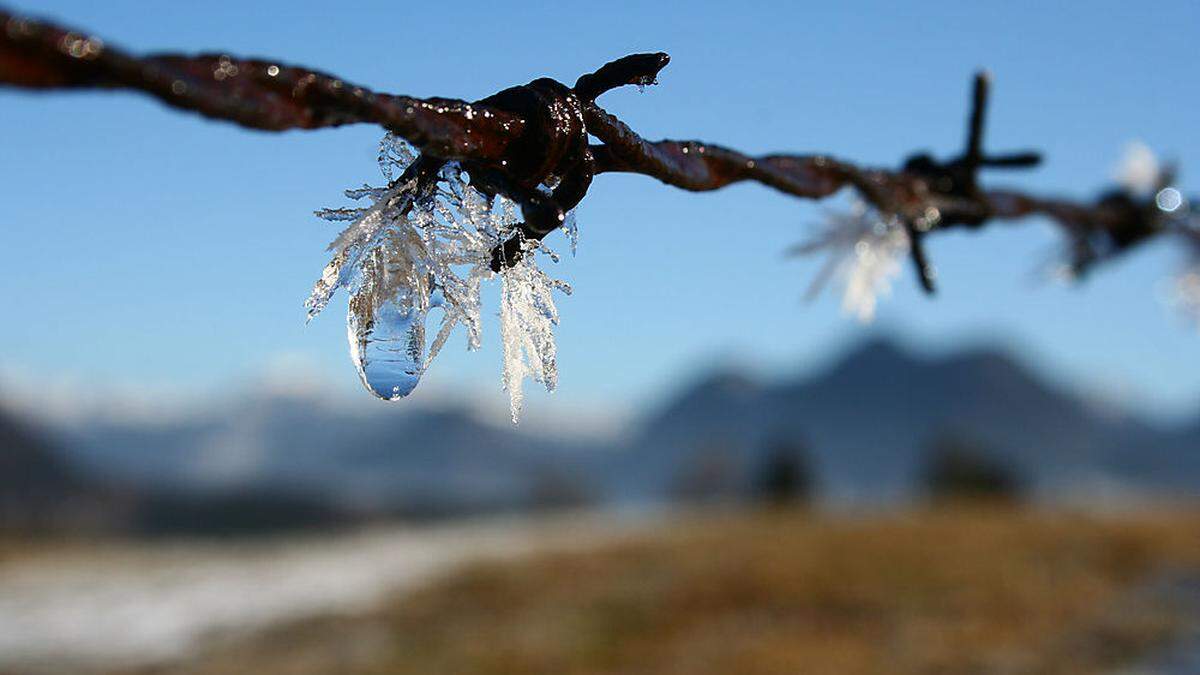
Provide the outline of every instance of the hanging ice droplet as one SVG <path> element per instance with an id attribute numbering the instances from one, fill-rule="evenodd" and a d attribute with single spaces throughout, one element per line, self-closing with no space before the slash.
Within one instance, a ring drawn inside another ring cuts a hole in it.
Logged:
<path id="1" fill-rule="evenodd" d="M 474 186 L 461 165 L 446 163 L 433 181 L 428 175 L 400 182 L 416 155 L 400 138 L 389 135 L 380 146 L 380 166 L 389 183 L 384 187 L 367 186 L 346 191 L 347 198 L 366 201 L 360 206 L 319 210 L 320 217 L 349 224 L 328 248 L 334 253 L 305 304 L 310 318 L 320 312 L 339 288 L 351 291 L 347 324 L 351 358 L 365 387 L 376 397 L 393 402 L 410 394 L 457 326 L 465 327 L 468 349 L 478 349 L 481 341 L 481 284 L 496 277 L 490 268 L 492 250 L 518 233 L 521 220 L 516 203 L 500 194 L 489 196 Z M 535 253 L 557 261 L 557 256 L 543 245 L 532 241 L 520 264 L 503 274 L 501 329 L 504 346 L 504 383 L 510 394 L 514 422 L 521 409 L 522 381 L 529 377 L 553 391 L 557 373 L 553 328 L 558 318 L 551 291 L 570 293 L 569 286 L 542 273 L 534 262 Z M 563 225 L 574 247 L 577 231 L 572 214 Z M 431 313 L 439 320 L 427 345 L 425 324 Z M 541 187 L 549 195 L 557 180 Z"/>
<path id="2" fill-rule="evenodd" d="M 405 293 L 400 296 L 387 301 L 365 316 L 357 310 L 355 298 L 351 299 L 347 325 L 351 356 L 363 384 L 377 397 L 390 401 L 405 397 L 417 387 L 425 366 L 425 312 L 411 302 Z"/>

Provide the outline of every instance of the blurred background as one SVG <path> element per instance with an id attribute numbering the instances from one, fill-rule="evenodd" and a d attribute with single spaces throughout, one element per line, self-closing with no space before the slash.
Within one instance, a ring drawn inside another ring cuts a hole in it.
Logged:
<path id="1" fill-rule="evenodd" d="M 842 315 L 838 288 L 803 301 L 822 261 L 783 255 L 848 200 L 806 203 L 751 184 L 692 195 L 635 175 L 603 175 L 578 209 L 580 249 L 549 271 L 576 289 L 559 303 L 558 392 L 529 390 L 520 426 L 509 423 L 493 294 L 481 351 L 468 353 L 457 333 L 411 397 L 389 405 L 362 391 L 348 356 L 339 298 L 307 326 L 302 306 L 337 231 L 311 212 L 343 204 L 342 189 L 379 181 L 375 127 L 267 135 L 197 118 L 133 94 L 0 92 L 0 246 L 5 252 L 0 341 L 0 672 L 382 672 L 717 673 L 1200 672 L 1200 333 L 1170 302 L 1172 279 L 1189 260 L 1177 241 L 1153 241 L 1071 285 L 1053 278 L 1064 242 L 1039 218 L 929 238 L 940 291 L 926 298 L 905 268 L 869 326 Z M 666 50 L 673 59 L 654 88 L 606 93 L 603 104 L 648 138 L 699 138 L 751 152 L 819 152 L 890 168 L 917 150 L 950 157 L 963 145 L 971 75 L 984 67 L 994 76 L 986 146 L 1045 152 L 1037 170 L 983 176 L 985 186 L 1088 199 L 1110 186 L 1131 143 L 1178 165 L 1185 195 L 1195 193 L 1200 157 L 1195 121 L 1200 7 L 1193 3 L 924 3 L 918 8 L 866 2 L 812 8 L 789 3 L 548 5 L 344 3 L 317 8 L 286 2 L 177 4 L 47 0 L 8 8 L 86 29 L 132 51 L 223 51 L 308 65 L 386 92 L 473 99 L 543 75 L 567 82 L 625 53 Z"/>

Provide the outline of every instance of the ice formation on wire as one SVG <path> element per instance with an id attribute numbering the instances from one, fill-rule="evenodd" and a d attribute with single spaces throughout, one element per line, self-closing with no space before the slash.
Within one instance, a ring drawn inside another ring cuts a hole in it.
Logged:
<path id="1" fill-rule="evenodd" d="M 1113 171 L 1113 178 L 1122 186 L 1134 194 L 1146 194 L 1152 192 L 1158 184 L 1162 173 L 1162 167 L 1154 153 L 1144 142 L 1135 141 L 1127 144 L 1121 157 Z"/>
<path id="2" fill-rule="evenodd" d="M 830 212 L 820 231 L 807 241 L 791 249 L 791 254 L 806 255 L 828 252 L 828 260 L 809 287 L 808 296 L 813 297 L 822 290 L 832 277 L 836 276 L 843 285 L 842 308 L 846 313 L 854 315 L 859 321 L 867 323 L 873 320 L 878 298 L 889 293 L 892 279 L 899 273 L 903 259 L 909 251 L 910 243 L 905 229 L 896 216 L 883 214 L 862 202 L 856 202 L 849 212 Z"/>
<path id="3" fill-rule="evenodd" d="M 1173 280 L 1169 289 L 1168 301 L 1186 317 L 1200 326 L 1200 260 L 1195 260 L 1189 265 Z"/>
<path id="4" fill-rule="evenodd" d="M 396 400 L 411 393 L 456 326 L 465 326 L 468 350 L 478 349 L 481 341 L 481 284 L 495 276 L 489 265 L 493 248 L 520 232 L 516 204 L 502 195 L 490 198 L 471 186 L 468 175 L 455 163 L 445 164 L 432 184 L 402 178 L 417 156 L 404 140 L 390 134 L 380 143 L 379 166 L 389 186 L 346 190 L 346 197 L 365 202 L 361 207 L 324 209 L 316 212 L 320 218 L 351 223 L 328 247 L 334 254 L 305 304 L 310 319 L 321 311 L 340 287 L 349 290 L 347 326 L 351 357 L 365 387 L 384 400 Z M 504 386 L 510 394 L 515 423 L 521 406 L 523 377 L 531 377 L 552 391 L 557 379 L 553 330 L 558 315 L 550 292 L 555 289 L 569 292 L 569 287 L 538 270 L 536 253 L 543 252 L 558 260 L 539 242 L 527 242 L 527 254 L 500 275 L 502 279 L 501 331 L 504 343 Z M 431 344 L 426 338 L 426 321 L 432 310 L 441 310 L 441 320 Z M 577 234 L 572 215 L 568 231 L 573 247 Z"/>
<path id="5" fill-rule="evenodd" d="M 551 278 L 536 266 L 535 249 L 547 250 L 540 242 L 529 241 L 525 243 L 526 254 L 503 274 L 500 316 L 500 323 L 504 354 L 503 383 L 509 394 L 512 420 L 518 422 L 523 403 L 523 381 L 528 377 L 541 384 L 549 391 L 553 391 L 557 383 L 556 345 L 553 331 L 558 322 L 558 312 L 552 295 L 555 289 L 570 295 L 572 289 L 565 282 Z"/>
<path id="6" fill-rule="evenodd" d="M 562 228 L 568 239 L 572 256 L 576 256 L 579 239 L 579 229 L 574 210 L 566 213 Z"/>
<path id="7" fill-rule="evenodd" d="M 1128 145 L 1114 172 L 1118 180 L 1129 193 L 1140 198 L 1152 198 L 1158 220 L 1167 230 L 1184 238 L 1189 248 L 1188 261 L 1178 275 L 1168 283 L 1166 300 L 1189 319 L 1200 325 L 1200 214 L 1173 182 L 1174 172 L 1170 164 L 1161 162 L 1149 147 L 1139 141 Z"/>
<path id="8" fill-rule="evenodd" d="M 1176 208 L 1170 209 L 1170 216 L 1174 218 L 1181 236 L 1185 237 L 1190 248 L 1187 261 L 1183 268 L 1170 282 L 1167 298 L 1168 302 L 1186 318 L 1200 327 L 1200 215 L 1190 210 L 1190 206 L 1187 201 L 1181 199 L 1178 203 L 1170 202 Z M 1163 205 L 1161 198 L 1157 204 L 1161 210 Z M 1166 191 L 1173 188 L 1164 188 L 1159 195 Z"/>

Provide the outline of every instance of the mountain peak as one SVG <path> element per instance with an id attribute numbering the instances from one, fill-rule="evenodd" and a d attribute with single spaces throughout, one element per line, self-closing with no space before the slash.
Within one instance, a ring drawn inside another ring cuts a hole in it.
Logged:
<path id="1" fill-rule="evenodd" d="M 698 410 L 720 409 L 734 403 L 752 399 L 760 395 L 764 386 L 741 368 L 725 367 L 710 371 L 681 388 L 678 393 L 664 409 L 648 418 L 654 420 L 669 418 L 680 412 L 691 414 Z"/>
<path id="2" fill-rule="evenodd" d="M 836 381 L 851 383 L 855 385 L 870 386 L 881 374 L 894 375 L 906 375 L 926 365 L 924 360 L 914 355 L 895 341 L 885 337 L 872 337 L 848 349 L 827 368 L 824 373 L 815 378 L 816 382 L 828 383 Z M 802 377 L 799 384 L 810 387 L 813 383 L 810 377 Z"/>
<path id="3" fill-rule="evenodd" d="M 857 361 L 861 362 L 896 363 L 910 363 L 918 360 L 911 352 L 894 339 L 884 336 L 874 336 L 862 341 L 845 352 L 839 361 L 843 363 Z"/>

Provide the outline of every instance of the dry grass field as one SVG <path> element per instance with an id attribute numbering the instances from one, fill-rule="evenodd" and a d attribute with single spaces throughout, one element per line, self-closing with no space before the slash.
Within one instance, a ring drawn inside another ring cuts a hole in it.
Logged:
<path id="1" fill-rule="evenodd" d="M 631 674 L 1082 673 L 1103 672 L 1134 661 L 1168 641 L 1182 622 L 1164 593 L 1146 590 L 1165 575 L 1200 575 L 1200 515 L 1180 510 L 1120 516 L 1094 516 L 1004 508 L 958 508 L 913 511 L 888 516 L 821 516 L 781 511 L 689 517 L 656 533 L 583 552 L 547 554 L 470 565 L 417 592 L 389 600 L 369 615 L 308 618 L 258 635 L 217 643 L 193 661 L 164 670 L 189 673 L 331 673 Z"/>

